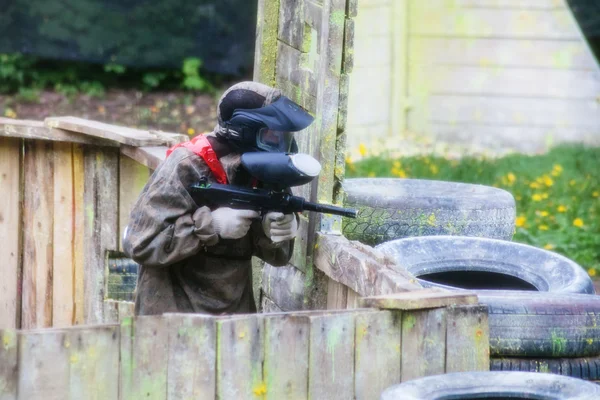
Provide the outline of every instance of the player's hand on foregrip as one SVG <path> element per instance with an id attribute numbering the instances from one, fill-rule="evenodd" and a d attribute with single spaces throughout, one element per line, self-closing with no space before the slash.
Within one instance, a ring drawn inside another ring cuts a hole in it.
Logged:
<path id="1" fill-rule="evenodd" d="M 297 231 L 297 220 L 295 214 L 285 214 L 278 212 L 268 212 L 263 218 L 262 224 L 265 234 L 274 242 L 281 242 L 295 238 Z"/>
<path id="2" fill-rule="evenodd" d="M 260 217 L 260 215 L 257 211 L 249 210 L 239 210 L 226 207 L 222 207 L 212 211 L 212 224 L 215 231 L 222 239 L 239 239 L 246 235 L 251 226 L 252 220 Z"/>

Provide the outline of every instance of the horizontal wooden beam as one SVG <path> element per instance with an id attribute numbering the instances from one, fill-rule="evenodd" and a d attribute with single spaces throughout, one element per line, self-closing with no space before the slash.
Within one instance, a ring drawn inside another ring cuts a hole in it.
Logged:
<path id="1" fill-rule="evenodd" d="M 355 241 L 350 241 L 344 237 L 339 235 L 318 234 L 317 242 L 314 253 L 314 265 L 332 279 L 343 284 L 357 293 L 361 296 L 373 296 L 421 289 L 420 285 L 410 273 L 395 265 L 393 261 L 378 251 L 371 247 Z"/>
<path id="2" fill-rule="evenodd" d="M 137 147 L 125 145 L 122 145 L 120 149 L 121 153 L 122 154 L 129 157 L 143 165 L 153 170 L 155 170 L 158 166 L 166 157 L 166 153 L 169 147 L 165 146 L 157 146 Z"/>
<path id="3" fill-rule="evenodd" d="M 470 292 L 458 291 L 450 291 L 442 289 L 432 288 L 410 292 L 387 295 L 367 297 L 359 299 L 359 307 L 370 307 L 383 309 L 410 310 L 434 308 L 451 306 L 470 305 L 478 303 L 478 298 L 476 294 Z"/>
<path id="4" fill-rule="evenodd" d="M 84 119 L 75 117 L 52 117 L 45 120 L 45 125 L 50 128 L 58 128 L 87 135 L 110 140 L 123 144 L 133 146 L 152 146 L 169 145 L 188 140 L 185 135 L 175 134 L 171 134 L 164 132 L 142 130 L 119 126 Z"/>
<path id="5" fill-rule="evenodd" d="M 22 120 L 17 120 L 6 118 L 0 118 L 0 136 L 4 136 L 27 139 L 44 140 L 76 143 L 116 147 L 120 145 L 112 141 L 65 130 L 49 128 L 42 121 Z"/>

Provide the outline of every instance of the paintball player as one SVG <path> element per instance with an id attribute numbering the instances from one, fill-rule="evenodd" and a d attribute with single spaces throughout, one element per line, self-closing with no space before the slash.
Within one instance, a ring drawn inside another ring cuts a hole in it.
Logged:
<path id="1" fill-rule="evenodd" d="M 256 256 L 274 266 L 286 265 L 292 254 L 298 223 L 296 215 L 268 211 L 261 219 L 259 212 L 221 207 L 212 209 L 194 202 L 187 189 L 205 177 L 209 182 L 249 187 L 255 182 L 241 166 L 240 157 L 244 152 L 297 152 L 297 147 L 292 132 L 300 131 L 312 123 L 313 117 L 275 89 L 256 82 L 242 82 L 231 87 L 222 96 L 217 107 L 218 123 L 213 132 L 175 146 L 167 152 L 167 156 L 151 177 L 133 208 L 129 224 L 124 233 L 123 246 L 126 253 L 140 265 L 136 291 L 135 315 L 149 315 L 170 312 L 183 312 L 217 314 L 256 312 L 252 290 L 251 257 Z"/>

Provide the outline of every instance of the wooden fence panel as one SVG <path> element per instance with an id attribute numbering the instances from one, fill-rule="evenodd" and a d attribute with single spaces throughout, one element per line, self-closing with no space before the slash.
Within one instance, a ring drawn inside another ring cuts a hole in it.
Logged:
<path id="1" fill-rule="evenodd" d="M 54 163 L 52 142 L 46 142 L 33 140 L 25 142 L 24 162 L 23 237 L 23 280 L 21 328 L 26 329 L 51 326 L 53 305 L 52 299 L 53 291 L 53 221 L 54 203 L 53 175 Z"/>
<path id="2" fill-rule="evenodd" d="M 119 203 L 118 207 L 119 211 L 118 244 L 120 250 L 122 251 L 122 239 L 124 230 L 129 221 L 130 213 L 142 190 L 148 181 L 151 171 L 145 166 L 126 156 L 121 156 L 119 164 Z"/>
<path id="3" fill-rule="evenodd" d="M 69 399 L 69 390 L 70 386 L 69 377 L 70 364 L 68 347 L 65 330 L 39 330 L 19 333 L 19 345 L 18 356 L 19 362 L 18 395 L 19 400 L 62 400 Z"/>
<path id="4" fill-rule="evenodd" d="M 404 311 L 402 317 L 402 365 L 401 369 L 402 381 L 409 380 L 432 375 L 442 374 L 445 372 L 446 332 L 446 310 L 443 308 L 436 309 L 412 311 Z"/>
<path id="5" fill-rule="evenodd" d="M 21 195 L 22 185 L 20 175 L 21 152 L 23 143 L 21 139 L 17 139 L 0 137 L 0 187 L 2 187 L 2 196 L 0 196 L 0 236 L 2 240 L 2 246 L 0 246 L 0 275 L 3 279 L 0 279 L 0 329 L 13 329 L 19 327 L 20 311 L 21 304 L 20 297 L 21 252 L 20 248 L 21 234 Z"/>
<path id="6" fill-rule="evenodd" d="M 131 399 L 166 400 L 167 396 L 167 371 L 168 359 L 169 335 L 168 328 L 161 316 L 143 316 L 135 318 L 133 327 L 132 364 L 133 369 L 132 374 L 133 378 L 132 383 L 133 383 L 131 397 L 125 397 L 127 400 Z"/>
<path id="7" fill-rule="evenodd" d="M 310 399 L 354 399 L 354 313 L 336 313 L 336 314 L 317 316 L 309 316 L 311 323 L 309 354 L 309 381 L 308 390 Z"/>
<path id="8" fill-rule="evenodd" d="M 52 275 L 53 279 L 52 292 L 52 326 L 57 327 L 71 326 L 73 322 L 74 300 L 74 270 L 73 240 L 76 235 L 75 231 L 73 206 L 74 202 L 73 177 L 73 165 L 72 144 L 65 142 L 55 142 L 53 146 L 53 161 L 54 165 L 53 174 L 54 189 L 53 210 L 53 255 L 52 264 L 53 268 Z"/>
<path id="9" fill-rule="evenodd" d="M 484 305 L 473 305 L 469 306 L 461 306 L 449 307 L 447 311 L 446 359 L 446 373 L 470 371 L 488 371 L 490 366 L 489 363 L 489 340 L 488 317 L 488 308 Z"/>
<path id="10" fill-rule="evenodd" d="M 217 321 L 217 399 L 254 399 L 266 394 L 266 387 L 263 381 L 262 367 L 264 358 L 263 347 L 264 340 L 263 320 L 256 315 L 218 319 Z"/>
<path id="11" fill-rule="evenodd" d="M 304 400 L 308 399 L 309 340 L 310 322 L 308 318 L 300 316 L 276 314 L 278 315 L 264 315 L 265 330 L 264 357 L 264 380 L 266 387 L 266 394 L 265 399 L 270 400 L 286 399 L 295 400 Z"/>
<path id="12" fill-rule="evenodd" d="M 69 384 L 69 399 L 74 400 L 80 399 L 93 400 L 118 400 L 119 348 L 119 329 L 117 325 L 106 325 L 102 326 L 68 329 L 65 346 L 69 352 L 70 373 Z"/>
<path id="13" fill-rule="evenodd" d="M 18 351 L 17 339 L 17 335 L 16 331 L 10 330 L 0 330 L 0 400 L 17 400 L 18 374 L 18 359 L 17 355 Z"/>
<path id="14" fill-rule="evenodd" d="M 401 374 L 400 368 L 401 364 L 401 311 L 384 311 L 376 313 L 357 314 L 355 324 L 355 400 L 378 400 L 381 393 L 385 388 L 400 382 Z"/>
<path id="15" fill-rule="evenodd" d="M 201 315 L 169 314 L 164 317 L 164 322 L 169 328 L 169 338 L 168 381 L 167 399 L 172 400 L 197 399 L 214 399 L 216 395 L 216 317 Z"/>
<path id="16" fill-rule="evenodd" d="M 99 323 L 103 321 L 104 280 L 106 250 L 118 250 L 118 190 L 119 153 L 117 149 L 86 147 L 84 151 L 85 182 L 84 191 L 85 216 L 84 245 L 85 252 L 84 277 L 85 312 L 85 323 Z"/>

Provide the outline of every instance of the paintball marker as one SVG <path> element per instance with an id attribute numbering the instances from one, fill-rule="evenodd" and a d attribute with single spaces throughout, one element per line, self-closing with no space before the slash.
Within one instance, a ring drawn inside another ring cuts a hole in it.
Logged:
<path id="1" fill-rule="evenodd" d="M 311 156 L 304 154 L 268 153 L 244 153 L 242 157 L 242 165 L 252 177 L 263 183 L 264 188 L 247 188 L 213 183 L 209 183 L 205 178 L 200 182 L 190 187 L 190 194 L 197 205 L 205 205 L 211 208 L 224 207 L 255 210 L 263 213 L 275 211 L 287 214 L 297 212 L 309 211 L 339 215 L 347 217 L 356 218 L 358 212 L 357 210 L 310 202 L 301 197 L 290 194 L 287 188 L 308 183 L 318 176 L 321 168 L 320 163 Z"/>

